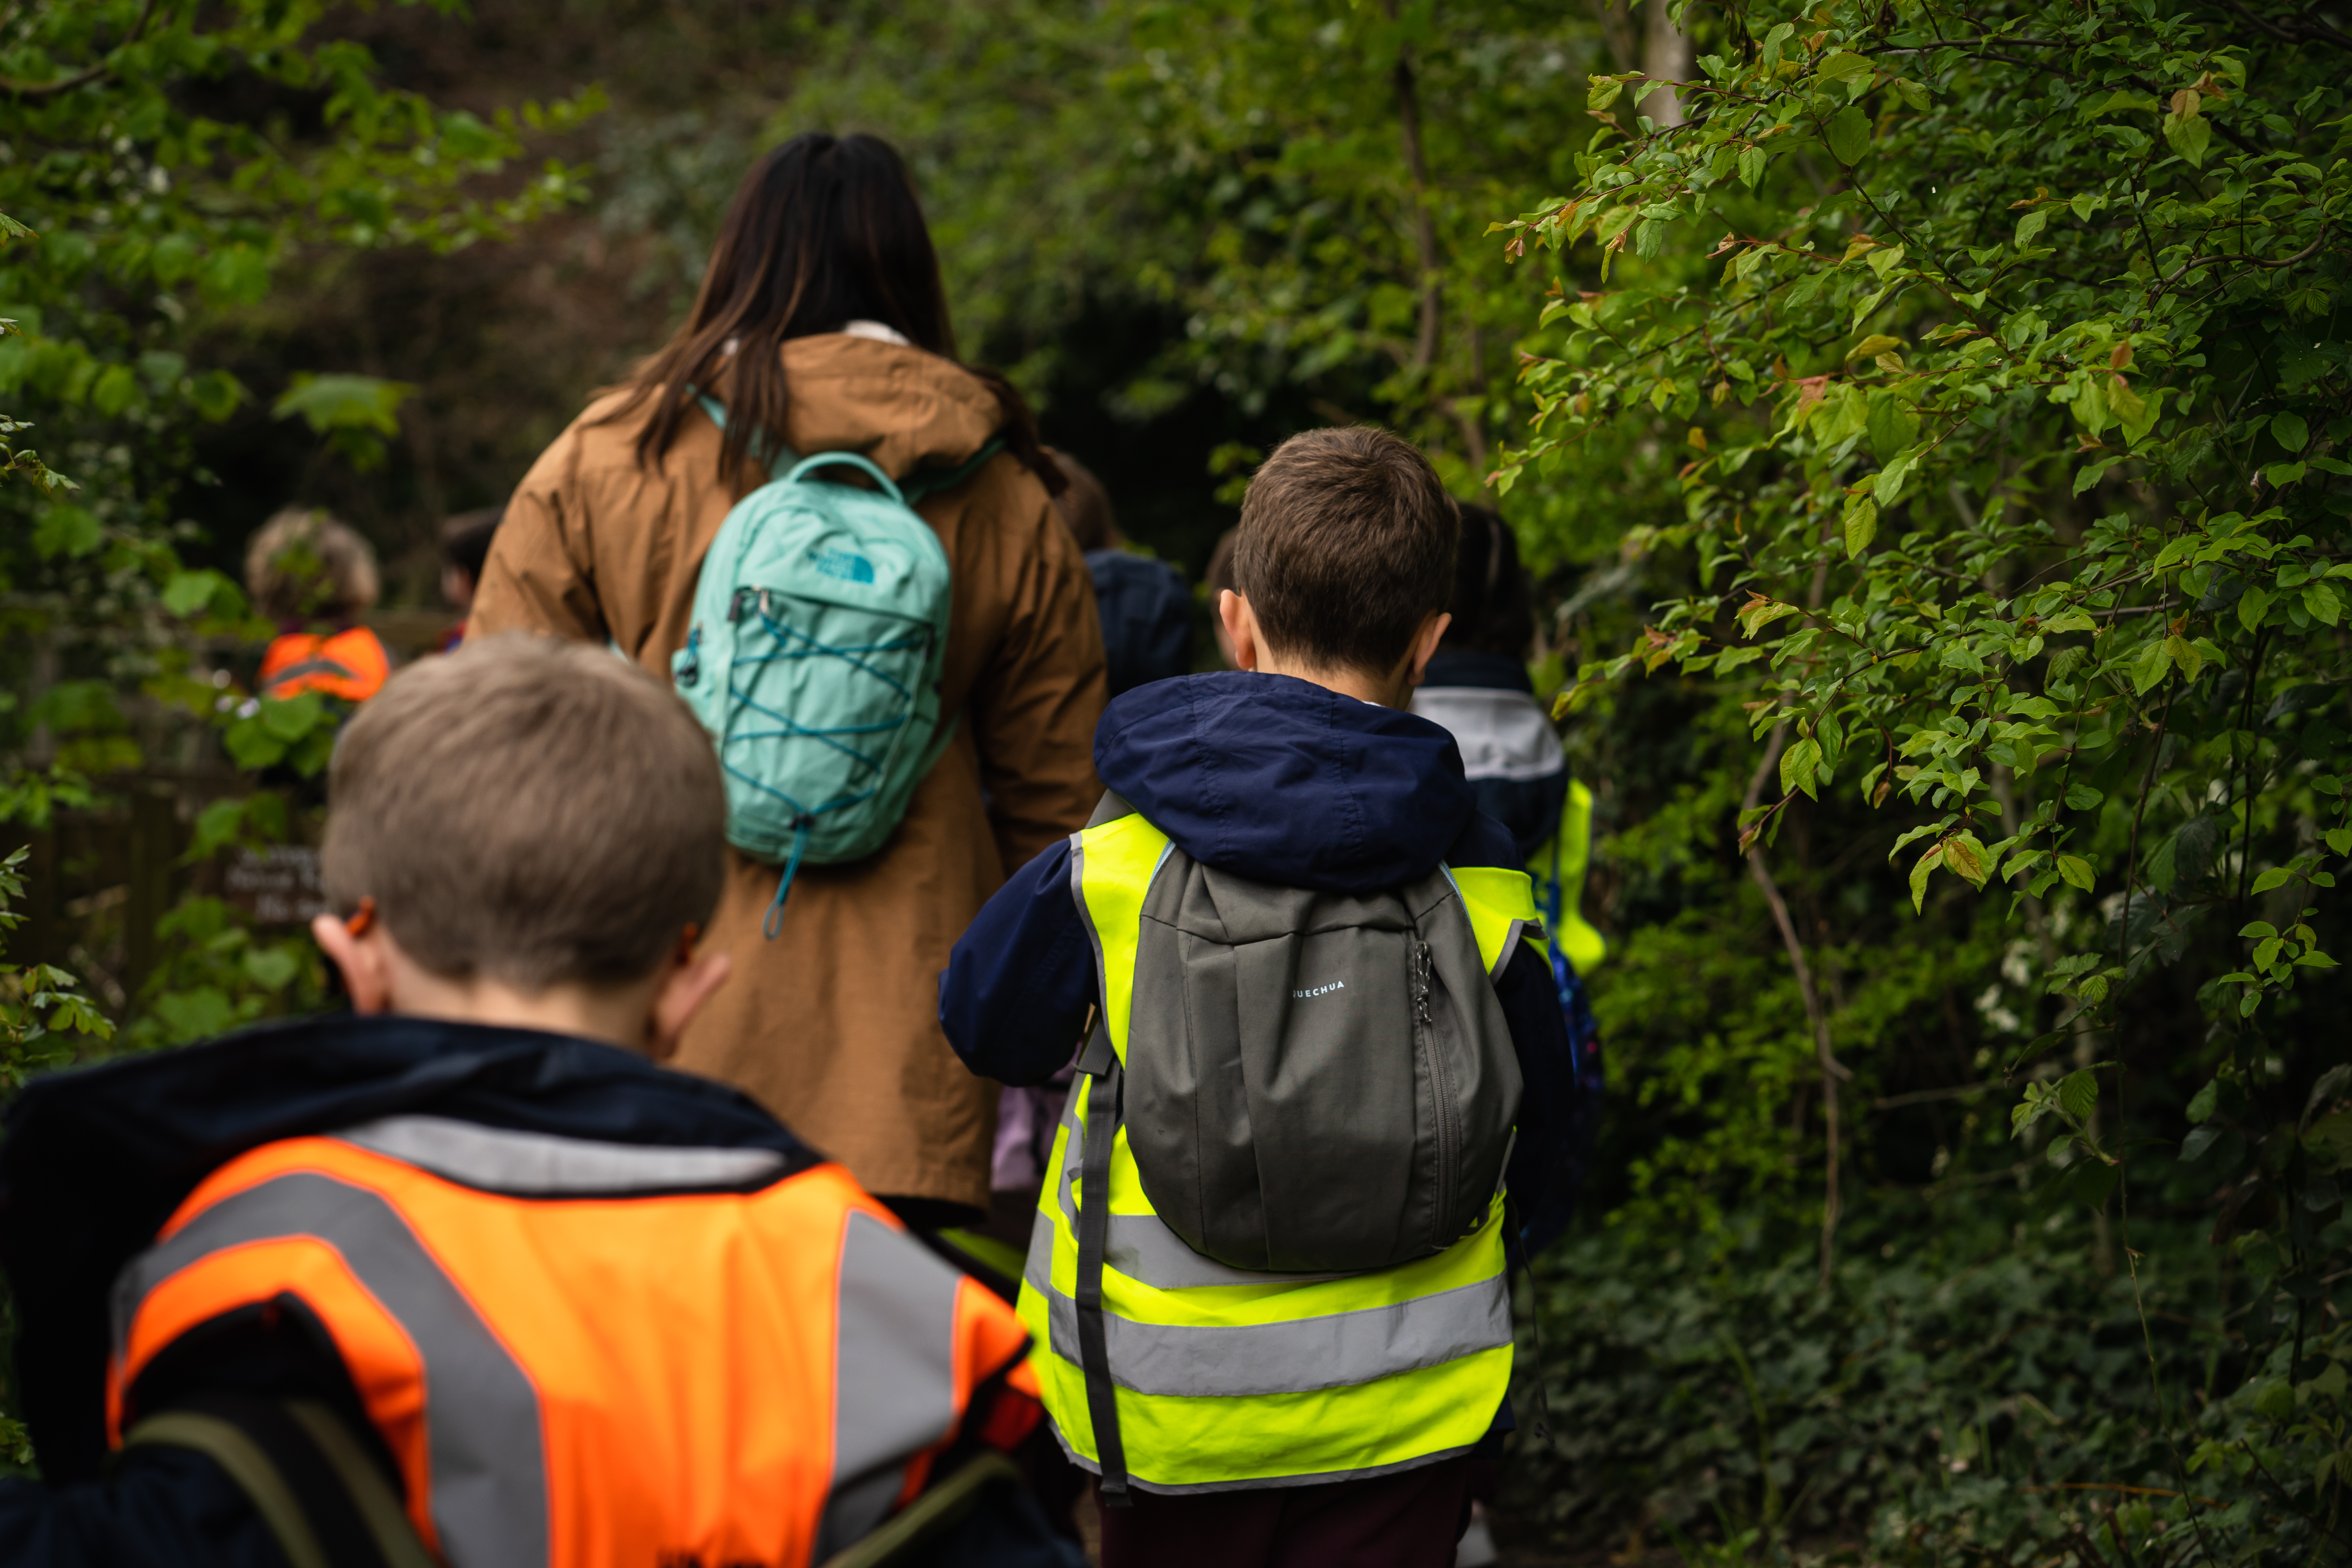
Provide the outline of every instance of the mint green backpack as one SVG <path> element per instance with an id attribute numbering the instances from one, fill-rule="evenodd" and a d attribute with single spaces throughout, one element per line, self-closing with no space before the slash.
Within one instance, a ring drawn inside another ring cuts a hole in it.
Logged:
<path id="1" fill-rule="evenodd" d="M 672 659 L 675 686 L 716 742 L 729 800 L 728 839 L 749 856 L 785 868 L 764 929 L 775 936 L 784 900 L 800 864 L 855 861 L 877 850 L 901 820 L 913 793 L 952 734 L 953 721 L 942 722 L 939 688 L 951 604 L 949 560 L 937 534 L 912 509 L 913 500 L 964 482 L 1003 447 L 994 439 L 958 469 L 894 482 L 865 456 L 839 451 L 807 457 L 737 503 L 724 521 L 701 566 L 688 639 Z M 864 470 L 877 489 L 825 481 L 818 474 L 840 467 Z M 725 407 L 707 395 L 701 405 L 724 429 Z M 792 453 L 756 453 L 772 473 Z"/>

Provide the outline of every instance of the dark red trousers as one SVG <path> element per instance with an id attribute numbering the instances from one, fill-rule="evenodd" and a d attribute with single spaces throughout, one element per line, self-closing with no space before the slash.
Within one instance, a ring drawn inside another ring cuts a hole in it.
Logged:
<path id="1" fill-rule="evenodd" d="M 1317 1485 L 1174 1495 L 1131 1489 L 1132 1507 L 1100 1510 L 1103 1568 L 1449 1568 L 1468 1519 L 1474 1487 L 1481 1476 L 1482 1455 L 1475 1453 L 1379 1478 Z"/>

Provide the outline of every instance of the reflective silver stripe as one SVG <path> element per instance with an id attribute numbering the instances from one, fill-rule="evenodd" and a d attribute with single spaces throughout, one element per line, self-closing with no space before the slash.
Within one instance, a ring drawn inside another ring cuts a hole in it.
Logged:
<path id="1" fill-rule="evenodd" d="M 1545 940 L 1540 922 L 1513 919 L 1507 927 L 1504 940 L 1498 948 L 1497 955 L 1490 968 L 1490 982 L 1499 983 L 1521 940 L 1531 932 L 1538 943 Z"/>
<path id="2" fill-rule="evenodd" d="M 509 1194 L 536 1195 L 741 1188 L 780 1173 L 787 1162 L 783 1153 L 767 1149 L 667 1148 L 619 1143 L 486 1127 L 453 1119 L 400 1115 L 340 1131 L 333 1137 L 469 1186 Z"/>
<path id="3" fill-rule="evenodd" d="M 834 1424 L 835 1470 L 814 1557 L 820 1562 L 866 1536 L 886 1519 L 903 1485 L 908 1459 L 948 1437 L 955 1424 L 956 1304 L 962 1275 L 908 1237 L 864 1212 L 851 1211 L 845 1226 L 839 1272 Z"/>
<path id="4" fill-rule="evenodd" d="M 294 1172 L 231 1195 L 201 1213 L 168 1240 L 133 1258 L 116 1279 L 111 1321 L 118 1359 L 127 1348 L 131 1328 L 145 1298 L 172 1276 L 216 1252 L 261 1241 L 307 1237 L 329 1246 L 404 1331 L 423 1359 L 426 1386 L 425 1406 L 433 1517 L 451 1568 L 530 1568 L 549 1561 L 549 1510 L 538 1395 L 526 1374 L 389 1203 L 373 1192 L 323 1174 Z"/>
<path id="5" fill-rule="evenodd" d="M 1152 1481 L 1129 1473 L 1129 1483 L 1138 1489 L 1166 1495 L 1273 1489 L 1376 1478 L 1416 1468 L 1470 1452 L 1478 1446 L 1475 1442 L 1385 1464 L 1350 1469 L 1195 1483 L 1168 1483 Z M 1048 1426 L 1072 1463 L 1090 1473 L 1100 1474 L 1098 1462 L 1076 1451 L 1057 1426 L 1048 1423 Z"/>
<path id="6" fill-rule="evenodd" d="M 1072 895 L 1094 953 L 1097 980 L 1097 1005 L 1107 1021 L 1108 1014 L 1107 963 L 1100 934 L 1096 926 L 1093 912 L 1085 895 L 1083 874 L 1085 850 L 1082 831 L 1069 836 L 1071 850 L 1069 879 Z"/>
<path id="7" fill-rule="evenodd" d="M 1144 1323 L 1105 1312 L 1107 1345 L 1112 1379 L 1119 1386 L 1145 1395 L 1247 1397 L 1352 1386 L 1512 1344 L 1508 1295 L 1505 1279 L 1499 1274 L 1488 1279 L 1385 1306 L 1265 1324 L 1201 1326 Z M 1052 1350 L 1075 1363 L 1078 1357 L 1076 1302 L 1047 1288 Z"/>
<path id="8" fill-rule="evenodd" d="M 1257 1272 L 1232 1268 L 1195 1250 L 1155 1215 L 1114 1213 L 1109 1216 L 1105 1252 L 1106 1266 L 1134 1280 L 1161 1289 L 1218 1286 L 1312 1283 L 1352 1277 L 1345 1272 L 1301 1273 Z M 1075 1233 L 1077 1211 L 1073 1187 L 1076 1166 L 1068 1162 L 1053 1175 L 1059 1206 Z M 1034 1231 L 1027 1273 L 1044 1290 L 1050 1275 L 1050 1221 L 1044 1257 L 1038 1253 L 1040 1233 Z M 1082 1136 L 1073 1112 L 1066 1105 L 1061 1125 L 1069 1132 L 1065 1150 L 1076 1150 Z"/>

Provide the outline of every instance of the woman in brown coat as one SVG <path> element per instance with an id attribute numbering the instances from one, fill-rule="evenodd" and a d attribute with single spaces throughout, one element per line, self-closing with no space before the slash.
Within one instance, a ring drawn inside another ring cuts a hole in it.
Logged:
<path id="1" fill-rule="evenodd" d="M 666 681 L 687 633 L 702 557 L 732 504 L 769 477 L 755 451 L 861 451 L 892 477 L 961 466 L 995 436 L 1006 448 L 965 482 L 919 503 L 951 563 L 952 606 L 940 703 L 957 728 L 892 837 L 865 861 L 800 867 L 773 942 L 761 935 L 781 870 L 733 852 L 726 895 L 706 940 L 733 954 L 734 976 L 689 1029 L 677 1064 L 741 1086 L 918 1225 L 961 1223 L 986 1207 L 995 1089 L 958 1063 L 936 1023 L 937 983 L 954 941 L 1010 870 L 1086 822 L 1099 795 L 1089 747 L 1104 700 L 1104 653 L 1086 563 L 1049 499 L 1063 484 L 1018 394 L 999 377 L 958 363 L 935 254 L 903 163 L 877 138 L 804 134 L 756 166 L 736 194 L 690 318 L 626 386 L 594 402 L 532 467 L 510 502 L 484 571 L 468 635 L 520 628 L 614 644 Z M 730 411 L 725 436 L 697 404 L 692 389 L 716 392 Z"/>

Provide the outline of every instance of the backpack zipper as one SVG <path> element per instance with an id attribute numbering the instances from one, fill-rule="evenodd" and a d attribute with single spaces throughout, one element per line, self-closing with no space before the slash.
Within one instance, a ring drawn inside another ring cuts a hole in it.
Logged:
<path id="1" fill-rule="evenodd" d="M 1454 1210 L 1457 1133 L 1454 1115 L 1454 1097 L 1450 1068 L 1435 1039 L 1433 1012 L 1433 964 L 1431 948 L 1416 934 L 1412 952 L 1412 989 L 1417 1035 L 1428 1062 L 1433 1090 L 1435 1142 L 1437 1152 L 1436 1208 L 1431 1241 L 1439 1249 L 1454 1239 L 1445 1233 Z"/>

